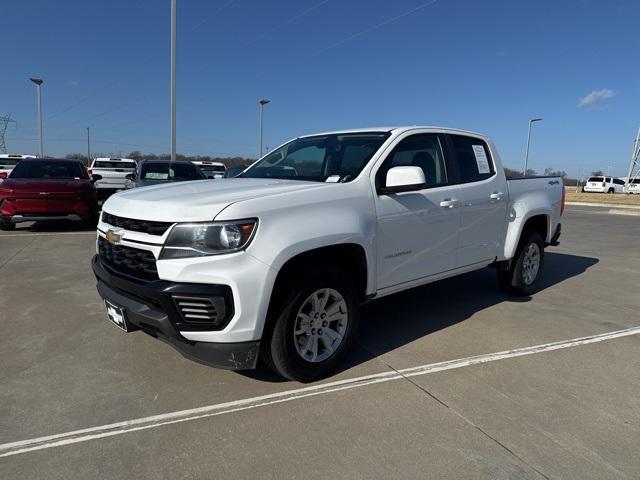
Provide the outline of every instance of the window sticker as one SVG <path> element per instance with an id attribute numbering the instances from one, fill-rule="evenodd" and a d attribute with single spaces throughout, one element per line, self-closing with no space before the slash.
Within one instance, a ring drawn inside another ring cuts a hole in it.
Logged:
<path id="1" fill-rule="evenodd" d="M 341 177 L 340 175 L 332 175 L 328 177 L 327 178 L 325 181 L 327 183 L 336 183 L 340 181 Z"/>
<path id="2" fill-rule="evenodd" d="M 487 156 L 484 147 L 481 145 L 472 145 L 479 174 L 485 174 L 490 173 L 490 168 Z"/>

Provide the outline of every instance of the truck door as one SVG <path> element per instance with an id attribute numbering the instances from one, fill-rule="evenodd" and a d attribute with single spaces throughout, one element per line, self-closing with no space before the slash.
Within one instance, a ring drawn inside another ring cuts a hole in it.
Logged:
<path id="1" fill-rule="evenodd" d="M 497 172 L 495 162 L 488 144 L 481 138 L 459 135 L 447 135 L 447 153 L 452 172 L 460 186 L 461 226 L 457 259 L 457 266 L 462 267 L 484 262 L 491 263 L 498 253 L 506 219 L 506 210 L 508 202 L 508 194 L 506 178 L 503 172 Z"/>
<path id="2" fill-rule="evenodd" d="M 401 137 L 375 173 L 376 193 L 379 187 L 385 185 L 386 174 L 389 169 L 396 166 L 418 166 L 423 169 L 427 185 L 419 190 L 390 194 L 375 194 L 377 217 L 377 284 L 379 289 L 390 287 L 443 272 L 455 268 L 460 219 L 459 197 L 460 193 L 458 185 L 450 185 L 439 135 L 434 133 L 421 133 Z"/>

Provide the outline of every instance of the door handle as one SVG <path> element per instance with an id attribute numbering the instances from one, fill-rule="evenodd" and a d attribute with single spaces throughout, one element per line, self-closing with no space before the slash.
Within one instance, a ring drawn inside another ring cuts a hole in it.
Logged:
<path id="1" fill-rule="evenodd" d="M 503 193 L 501 192 L 492 192 L 494 193 L 490 194 L 490 199 L 498 201 L 502 199 Z"/>
<path id="2" fill-rule="evenodd" d="M 444 208 L 453 208 L 458 205 L 458 200 L 454 199 L 446 198 L 447 199 L 443 199 L 440 203 L 440 206 Z"/>

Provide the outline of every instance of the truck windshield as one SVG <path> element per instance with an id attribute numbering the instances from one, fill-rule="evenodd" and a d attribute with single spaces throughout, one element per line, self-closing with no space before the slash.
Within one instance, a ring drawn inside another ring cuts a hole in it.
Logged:
<path id="1" fill-rule="evenodd" d="M 28 160 L 20 162 L 10 174 L 10 178 L 35 179 L 87 179 L 88 177 L 86 170 L 79 162 L 67 161 Z"/>
<path id="2" fill-rule="evenodd" d="M 146 163 L 142 166 L 140 178 L 144 180 L 159 181 L 194 180 L 205 178 L 192 163 L 172 163 L 170 166 L 169 162 L 155 162 L 153 163 Z"/>
<path id="3" fill-rule="evenodd" d="M 390 135 L 388 132 L 366 132 L 364 133 L 332 134 L 300 138 L 296 139 L 273 151 L 239 176 L 243 178 L 272 178 L 326 182 L 346 182 L 354 179 Z"/>

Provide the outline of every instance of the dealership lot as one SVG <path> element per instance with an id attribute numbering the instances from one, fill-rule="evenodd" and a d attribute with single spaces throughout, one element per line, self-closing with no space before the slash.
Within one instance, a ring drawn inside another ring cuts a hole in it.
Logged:
<path id="1" fill-rule="evenodd" d="M 372 302 L 364 308 L 359 347 L 339 374 L 316 387 L 285 382 L 262 370 L 243 374 L 212 369 L 183 359 L 171 348 L 141 333 L 124 335 L 108 322 L 88 264 L 94 249 L 94 233 L 44 225 L 0 234 L 1 335 L 0 454 L 0 478 L 132 478 L 136 476 L 218 478 L 313 478 L 429 477 L 460 478 L 638 478 L 640 472 L 637 444 L 640 439 L 640 331 L 626 330 L 640 325 L 640 297 L 638 293 L 640 216 L 607 214 L 603 209 L 570 206 L 564 216 L 561 246 L 548 249 L 542 290 L 531 298 L 510 298 L 500 293 L 490 268 Z M 488 363 L 476 364 L 469 357 L 552 343 L 562 341 L 561 348 L 483 357 Z M 405 369 L 459 359 L 449 370 L 429 367 L 412 377 Z M 599 338 L 591 343 L 574 345 L 566 341 L 625 330 L 624 336 Z M 97 429 L 63 438 L 57 435 L 93 427 Z M 137 419 L 141 423 L 107 427 L 113 423 Z"/>

